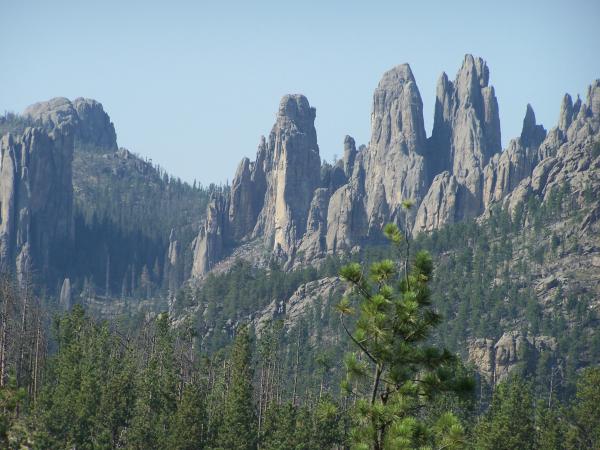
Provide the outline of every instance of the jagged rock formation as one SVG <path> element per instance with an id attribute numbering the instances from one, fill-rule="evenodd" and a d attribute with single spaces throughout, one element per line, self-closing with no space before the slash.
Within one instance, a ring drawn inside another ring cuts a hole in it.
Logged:
<path id="1" fill-rule="evenodd" d="M 535 336 L 525 335 L 518 331 L 507 331 L 496 342 L 492 339 L 482 338 L 473 339 L 468 345 L 468 361 L 472 363 L 480 374 L 490 383 L 497 384 L 503 380 L 514 370 L 528 359 L 530 360 L 542 353 L 550 353 L 551 358 L 557 351 L 557 343 L 555 338 L 547 336 Z"/>
<path id="2" fill-rule="evenodd" d="M 380 231 L 383 222 L 399 218 L 402 214 L 401 204 L 403 200 L 410 199 L 419 203 L 429 187 L 430 176 L 426 163 L 426 139 L 422 109 L 422 100 L 409 64 L 402 64 L 385 73 L 374 94 L 373 107 L 371 122 L 371 140 L 368 151 L 364 153 L 366 205 L 366 211 L 371 231 Z"/>
<path id="3" fill-rule="evenodd" d="M 69 278 L 65 278 L 61 287 L 59 298 L 59 304 L 61 308 L 65 311 L 67 311 L 71 308 L 72 304 L 72 294 L 71 283 Z"/>
<path id="4" fill-rule="evenodd" d="M 348 250 L 365 239 L 378 235 L 384 222 L 403 218 L 401 201 L 409 197 L 418 202 L 427 192 L 431 175 L 426 163 L 427 143 L 423 122 L 422 102 L 411 68 L 405 63 L 385 73 L 374 95 L 372 121 L 372 137 L 370 147 L 357 150 L 354 140 L 347 135 L 344 142 L 344 157 L 333 166 L 323 165 L 322 171 L 314 126 L 314 111 L 304 96 L 285 96 L 281 103 L 276 123 L 267 143 L 263 138 L 259 147 L 256 161 L 252 163 L 246 159 L 241 162 L 232 186 L 229 204 L 228 228 L 230 241 L 257 238 L 264 240 L 275 255 L 287 261 L 298 256 L 310 260 L 329 252 Z M 212 263 L 197 262 L 193 274 L 199 278 Z M 206 223 L 198 239 L 200 248 L 210 238 Z"/>
<path id="5" fill-rule="evenodd" d="M 321 218 L 324 214 L 323 193 L 317 190 L 321 184 L 319 151 L 314 124 L 316 112 L 303 95 L 287 95 L 281 101 L 276 120 L 268 139 L 261 138 L 255 162 L 244 159 L 239 166 L 229 195 L 221 195 L 210 203 L 205 222 L 197 239 L 192 274 L 197 277 L 203 276 L 223 255 L 228 245 L 247 239 L 261 239 L 273 253 L 284 258 L 294 255 L 309 225 L 308 234 L 316 234 L 317 243 L 322 233 Z M 304 250 L 310 249 L 313 238 L 307 237 Z"/>
<path id="6" fill-rule="evenodd" d="M 49 131 L 45 128 L 29 127 L 21 135 L 5 134 L 0 141 L 1 158 L 0 163 L 0 263 L 3 268 L 14 270 L 20 277 L 34 270 L 45 277 L 65 256 L 65 250 L 71 245 L 73 237 L 73 194 L 71 180 L 71 168 L 73 153 L 73 135 L 75 123 L 67 107 L 58 109 L 55 113 L 47 116 Z M 61 117 L 66 117 L 66 121 L 60 122 Z"/>
<path id="7" fill-rule="evenodd" d="M 90 279 L 108 286 L 106 293 L 131 295 L 144 269 L 152 274 L 153 288 L 175 292 L 190 274 L 192 258 L 191 244 L 202 220 L 208 199 L 208 189 L 189 185 L 169 176 L 152 162 L 117 146 L 115 128 L 100 103 L 91 99 L 78 98 L 72 101 L 65 98 L 56 98 L 29 106 L 20 116 L 8 115 L 0 120 L 2 155 L 0 171 L 0 262 L 3 267 L 19 273 L 33 268 L 34 279 L 59 297 L 63 280 L 68 277 L 72 292 L 78 292 Z M 177 238 L 168 239 L 170 230 L 175 230 Z"/>
<path id="8" fill-rule="evenodd" d="M 273 249 L 275 253 L 289 255 L 295 252 L 297 242 L 303 235 L 306 230 L 307 215 L 315 189 L 320 185 L 320 159 L 314 122 L 317 111 L 310 106 L 306 97 L 299 95 L 288 95 L 282 99 L 275 124 L 271 132 L 263 161 L 257 157 L 257 163 L 263 167 L 266 180 L 266 191 L 262 210 L 260 211 L 254 231 L 254 235 L 266 236 L 273 241 Z"/>
<path id="9" fill-rule="evenodd" d="M 452 223 L 479 215 L 484 207 L 482 190 L 484 177 L 484 168 L 493 155 L 501 150 L 499 113 L 494 89 L 489 83 L 489 71 L 485 61 L 467 54 L 454 82 L 449 81 L 445 72 L 440 78 L 437 89 L 433 132 L 429 141 L 430 155 L 435 172 L 443 171 L 436 178 L 419 208 L 414 228 L 415 232 L 432 230 L 448 223 Z"/>
<path id="10" fill-rule="evenodd" d="M 78 98 L 71 102 L 68 98 L 59 97 L 46 101 L 36 103 L 26 108 L 23 114 L 46 128 L 51 129 L 57 126 L 68 126 L 72 128 L 76 146 L 85 149 L 89 148 L 116 151 L 117 145 L 115 128 L 108 115 L 104 110 L 102 104 L 92 99 Z"/>
<path id="11" fill-rule="evenodd" d="M 167 252 L 166 251 L 165 261 L 163 265 L 165 284 L 170 294 L 174 294 L 183 281 L 183 258 L 181 244 L 177 237 L 175 229 L 172 229 L 169 238 L 169 244 Z"/>
<path id="12" fill-rule="evenodd" d="M 282 320 L 286 331 L 293 329 L 315 304 L 317 300 L 326 301 L 330 298 L 343 292 L 346 288 L 339 278 L 335 277 L 329 277 L 303 284 L 287 299 L 279 300 L 275 299 L 253 317 L 251 322 L 256 331 L 259 336 L 265 328 L 267 324 L 276 320 Z"/>
<path id="13" fill-rule="evenodd" d="M 314 123 L 314 111 L 303 96 L 287 96 L 283 99 L 269 140 L 262 139 L 254 163 L 245 158 L 239 165 L 229 197 L 225 201 L 228 211 L 220 228 L 206 223 L 197 240 L 197 248 L 204 248 L 206 240 L 222 239 L 208 259 L 204 250 L 196 255 L 204 260 L 195 263 L 192 275 L 200 277 L 228 252 L 222 249 L 255 239 L 261 240 L 267 250 L 284 261 L 313 261 L 328 253 L 345 252 L 378 238 L 385 222 L 394 221 L 414 234 L 482 215 L 494 205 L 504 203 L 513 208 L 532 191 L 541 192 L 556 164 L 552 162 L 562 146 L 566 145 L 571 153 L 575 140 L 584 145 L 597 133 L 598 81 L 589 88 L 587 106 L 578 99 L 574 104 L 568 94 L 564 97 L 558 126 L 547 133 L 543 126 L 537 124 L 532 106 L 527 104 L 521 135 L 511 141 L 505 151 L 501 151 L 499 110 L 494 88 L 489 83 L 489 69 L 482 59 L 467 54 L 454 82 L 443 73 L 438 83 L 432 136 L 428 140 L 424 129 L 421 97 L 411 70 L 407 64 L 397 66 L 384 74 L 374 94 L 371 142 L 357 150 L 354 140 L 347 135 L 344 141 L 344 157 L 333 165 L 323 163 L 318 177 L 320 163 Z M 416 205 L 407 217 L 402 208 L 402 200 L 411 199 Z M 219 236 L 211 236 L 210 227 L 227 231 Z"/>
<path id="14" fill-rule="evenodd" d="M 192 274 L 202 274 L 206 273 L 211 269 L 215 262 L 223 257 L 225 250 L 226 240 L 229 236 L 228 231 L 228 221 L 227 217 L 228 201 L 224 196 L 219 195 L 213 197 L 209 203 L 205 221 L 198 236 L 193 245 L 194 249 L 194 257 L 192 270 Z"/>
<path id="15" fill-rule="evenodd" d="M 597 106 L 600 101 L 600 80 L 595 80 L 588 90 L 587 105 L 578 100 L 575 106 L 571 107 L 571 97 L 566 94 L 562 104 L 559 122 L 559 126 L 550 131 L 537 150 L 537 162 L 531 169 L 528 176 L 522 178 L 519 184 L 510 191 L 505 192 L 502 202 L 512 211 L 530 195 L 536 195 L 542 199 L 547 199 L 554 188 L 560 188 L 567 183 L 573 191 L 580 193 L 574 200 L 581 203 L 581 193 L 589 187 L 600 186 L 600 162 L 592 150 L 598 146 L 600 129 L 600 111 Z M 591 105 L 596 105 L 594 109 Z"/>
<path id="16" fill-rule="evenodd" d="M 483 202 L 485 207 L 501 200 L 509 193 L 513 191 L 522 180 L 530 175 L 538 160 L 537 150 L 547 135 L 543 126 L 536 124 L 535 115 L 531 106 L 527 104 L 527 109 L 520 137 L 510 141 L 508 148 L 503 153 L 494 155 L 484 170 Z"/>

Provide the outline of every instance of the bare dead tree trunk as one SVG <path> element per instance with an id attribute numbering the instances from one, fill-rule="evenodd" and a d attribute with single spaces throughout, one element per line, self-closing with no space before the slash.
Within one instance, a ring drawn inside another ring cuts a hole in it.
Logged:
<path id="1" fill-rule="evenodd" d="M 110 295 L 110 255 L 107 249 L 106 269 L 105 280 L 105 296 L 108 298 Z"/>
<path id="2" fill-rule="evenodd" d="M 263 413 L 263 409 L 264 387 L 264 364 L 261 364 L 261 367 L 259 381 L 259 403 L 258 426 L 258 434 L 260 435 L 262 425 Z"/>
<path id="3" fill-rule="evenodd" d="M 9 287 L 9 281 L 6 276 L 3 275 L 0 281 L 1 284 L 0 289 L 0 295 L 2 295 L 2 301 L 3 305 L 2 312 L 2 316 L 0 320 L 0 387 L 3 387 L 5 383 L 7 350 L 8 320 L 8 306 L 11 299 L 11 293 Z"/>
<path id="4" fill-rule="evenodd" d="M 22 374 L 25 354 L 25 346 L 24 342 L 26 338 L 27 326 L 27 317 L 29 302 L 29 288 L 28 283 L 25 283 L 25 291 L 22 295 L 22 303 L 21 318 L 20 333 L 21 339 L 19 339 L 19 343 L 18 348 L 19 348 L 18 355 L 19 353 L 16 374 L 16 381 L 18 387 L 22 386 L 23 372 Z"/>
<path id="5" fill-rule="evenodd" d="M 293 389 L 292 402 L 293 406 L 296 406 L 297 402 L 297 386 L 299 366 L 299 349 L 300 335 L 300 331 L 299 328 L 297 333 L 296 348 L 296 353 L 294 373 Z"/>

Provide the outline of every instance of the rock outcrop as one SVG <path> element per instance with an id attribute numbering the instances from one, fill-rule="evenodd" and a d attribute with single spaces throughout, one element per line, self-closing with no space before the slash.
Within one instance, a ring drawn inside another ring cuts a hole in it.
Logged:
<path id="1" fill-rule="evenodd" d="M 62 310 L 66 311 L 70 310 L 73 303 L 72 296 L 72 292 L 71 283 L 69 278 L 65 278 L 61 287 L 59 298 L 59 304 Z"/>
<path id="2" fill-rule="evenodd" d="M 88 149 L 114 151 L 118 149 L 117 145 L 115 128 L 108 115 L 104 110 L 102 104 L 93 99 L 79 98 L 72 101 L 62 97 L 58 97 L 42 102 L 35 103 L 24 110 L 23 115 L 30 118 L 40 125 L 50 130 L 58 126 L 72 128 L 76 146 L 84 150 Z"/>
<path id="3" fill-rule="evenodd" d="M 301 319 L 307 316 L 311 308 L 317 306 L 317 301 L 326 302 L 335 296 L 341 294 L 346 288 L 339 278 L 335 277 L 328 277 L 319 280 L 313 281 L 300 285 L 292 295 L 287 299 L 276 299 L 260 311 L 253 317 L 251 322 L 259 336 L 264 330 L 269 323 L 275 320 L 283 320 L 284 327 L 287 333 L 299 323 Z M 322 314 L 323 310 L 317 312 Z"/>
<path id="4" fill-rule="evenodd" d="M 494 202 L 498 202 L 515 189 L 522 180 L 530 176 L 535 166 L 538 162 L 538 149 L 546 136 L 546 131 L 542 126 L 536 124 L 535 115 L 531 106 L 527 104 L 527 109 L 520 137 L 510 141 L 508 148 L 500 154 L 495 154 L 484 170 L 483 203 L 486 208 Z"/>
<path id="5" fill-rule="evenodd" d="M 597 107 L 600 97 L 600 80 L 595 80 L 588 90 L 587 103 L 582 103 L 579 99 L 574 106 L 570 106 L 570 96 L 565 95 L 562 103 L 559 121 L 559 125 L 550 131 L 537 149 L 537 161 L 530 172 L 529 176 L 525 177 L 510 191 L 505 192 L 502 202 L 510 211 L 514 211 L 518 204 L 524 202 L 528 195 L 535 195 L 542 200 L 548 199 L 554 189 L 559 189 L 568 184 L 570 190 L 580 194 L 573 201 L 581 201 L 581 193 L 591 188 L 596 195 L 600 195 L 600 191 L 594 187 L 600 186 L 600 162 L 593 152 L 600 141 L 600 111 Z M 588 105 L 596 104 L 596 110 Z"/>
<path id="6" fill-rule="evenodd" d="M 71 177 L 73 152 L 73 138 L 75 122 L 68 105 L 61 105 L 55 112 L 47 114 L 47 119 L 51 124 L 51 131 L 38 127 L 28 127 L 21 135 L 6 134 L 0 138 L 0 264 L 5 268 L 16 271 L 19 277 L 25 275 L 29 276 L 34 269 L 44 277 L 48 276 L 57 265 L 67 257 L 66 252 L 73 240 L 73 193 Z"/>
<path id="7" fill-rule="evenodd" d="M 177 290 L 183 281 L 184 276 L 183 271 L 183 258 L 181 244 L 177 237 L 175 229 L 172 229 L 169 236 L 169 245 L 166 253 L 164 265 L 164 283 L 170 294 L 174 294 Z"/>
<path id="8" fill-rule="evenodd" d="M 596 81 L 589 87 L 587 105 L 565 94 L 561 108 L 559 124 L 548 132 L 538 124 L 532 107 L 527 105 L 521 133 L 502 152 L 498 105 L 494 89 L 489 82 L 489 70 L 484 60 L 467 54 L 453 82 L 443 73 L 438 83 L 432 136 L 427 138 L 423 122 L 422 100 L 409 64 L 399 65 L 385 73 L 374 92 L 370 144 L 357 149 L 353 138 L 345 136 L 343 158 L 333 164 L 321 163 L 314 125 L 315 111 L 302 95 L 286 96 L 282 99 L 275 124 L 268 139 L 262 139 L 254 163 L 246 158 L 240 164 L 226 200 L 228 211 L 219 230 L 226 230 L 222 237 L 214 237 L 217 241 L 235 246 L 259 240 L 267 252 L 287 263 L 301 260 L 314 261 L 329 253 L 347 252 L 380 238 L 383 225 L 391 220 L 414 234 L 480 216 L 495 205 L 504 205 L 512 210 L 532 192 L 545 196 L 548 184 L 562 183 L 566 160 L 570 161 L 568 173 L 583 172 L 592 161 L 578 154 L 589 148 L 597 132 L 597 118 L 600 107 L 600 82 Z M 216 261 L 205 260 L 194 264 L 193 276 L 202 277 Z M 197 249 L 203 249 L 206 242 L 214 238 L 205 226 L 197 240 Z M 204 250 L 195 254 L 202 258 L 222 258 L 226 252 L 215 251 L 209 257 Z M 401 202 L 411 199 L 416 204 L 407 217 Z M 594 182 L 588 176 L 578 175 L 587 182 Z"/>
<path id="9" fill-rule="evenodd" d="M 419 208 L 415 221 L 414 228 L 415 232 L 432 231 L 430 230 L 437 229 L 446 224 L 452 224 L 461 220 L 460 205 L 470 196 L 465 187 L 459 183 L 454 175 L 451 175 L 449 171 L 445 171 L 435 177 L 431 186 Z"/>
<path id="10" fill-rule="evenodd" d="M 379 233 L 382 225 L 385 221 L 400 219 L 403 215 L 401 204 L 403 200 L 410 199 L 419 203 L 427 191 L 430 181 L 430 175 L 426 163 L 426 137 L 424 126 L 422 100 L 409 64 L 403 64 L 392 69 L 384 74 L 374 94 L 371 122 L 371 139 L 368 151 L 362 153 L 365 169 L 366 214 L 369 220 L 370 231 Z"/>
<path id="11" fill-rule="evenodd" d="M 547 336 L 539 336 L 525 335 L 518 331 L 507 331 L 496 342 L 492 339 L 486 338 L 473 339 L 468 346 L 468 359 L 482 376 L 491 384 L 497 384 L 503 380 L 520 365 L 524 365 L 543 353 L 549 353 L 551 358 L 557 351 L 557 343 L 555 338 Z"/>
<path id="12" fill-rule="evenodd" d="M 221 195 L 214 195 L 208 205 L 206 218 L 198 236 L 193 244 L 194 248 L 194 256 L 192 270 L 193 275 L 199 276 L 208 272 L 213 266 L 218 261 L 224 256 L 226 250 L 228 234 L 228 199 Z"/>
<path id="13" fill-rule="evenodd" d="M 328 195 L 318 189 L 321 184 L 320 170 L 321 164 L 314 121 L 317 112 L 303 95 L 286 95 L 281 101 L 276 120 L 268 139 L 261 138 L 255 162 L 251 162 L 246 158 L 240 163 L 229 194 L 223 194 L 218 201 L 222 206 L 227 205 L 227 214 L 215 216 L 216 207 L 211 203 L 205 224 L 197 239 L 192 275 L 201 278 L 223 255 L 223 242 L 238 242 L 251 239 L 261 239 L 268 249 L 283 260 L 287 260 L 295 254 L 304 235 L 308 235 L 304 241 L 303 250 L 313 254 L 321 249 L 325 228 L 324 218 L 326 214 Z"/>
<path id="14" fill-rule="evenodd" d="M 95 100 L 80 97 L 75 99 L 72 103 L 77 113 L 79 120 L 79 125 L 76 135 L 76 145 L 86 148 L 102 149 L 110 151 L 117 151 L 118 148 L 115 128 L 108 115 L 104 110 L 102 104 Z"/>
<path id="15" fill-rule="evenodd" d="M 281 101 L 275 125 L 270 133 L 264 161 L 256 160 L 263 165 L 266 181 L 266 189 L 263 206 L 258 216 L 253 234 L 273 241 L 273 252 L 283 256 L 293 255 L 296 249 L 297 242 L 305 233 L 308 213 L 315 190 L 320 184 L 320 159 L 314 122 L 316 115 L 316 110 L 310 106 L 306 97 L 299 95 L 287 95 Z"/>
<path id="16" fill-rule="evenodd" d="M 493 156 L 501 150 L 501 138 L 498 106 L 493 86 L 489 86 L 489 71 L 485 61 L 467 54 L 454 82 L 450 81 L 444 72 L 438 82 L 433 130 L 429 143 L 431 163 L 434 172 L 443 171 L 434 182 L 419 208 L 415 222 L 414 232 L 428 231 L 446 224 L 474 217 L 480 214 L 484 207 L 483 194 L 484 168 Z"/>

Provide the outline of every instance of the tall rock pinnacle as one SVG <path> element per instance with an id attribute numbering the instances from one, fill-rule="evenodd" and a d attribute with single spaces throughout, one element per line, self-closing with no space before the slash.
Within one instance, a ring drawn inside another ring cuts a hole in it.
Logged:
<path id="1" fill-rule="evenodd" d="M 313 194 L 320 182 L 320 159 L 314 122 L 316 115 L 316 110 L 310 106 L 304 95 L 285 95 L 281 101 L 275 124 L 271 131 L 263 160 L 257 160 L 257 165 L 262 166 L 265 172 L 266 188 L 263 207 L 259 215 L 254 232 L 255 236 L 261 235 L 273 239 L 274 251 L 289 255 L 294 251 L 296 241 L 300 239 L 306 230 L 307 217 Z"/>
<path id="2" fill-rule="evenodd" d="M 401 213 L 402 200 L 409 199 L 419 202 L 425 194 L 430 182 L 425 160 L 426 146 L 426 137 L 424 128 L 422 100 L 409 64 L 403 64 L 392 69 L 384 74 L 374 94 L 371 121 L 371 143 L 365 155 L 365 170 L 366 174 L 365 187 L 367 194 L 367 214 L 370 220 L 370 228 L 380 230 L 384 221 L 388 220 L 387 213 L 396 219 Z"/>
<path id="3" fill-rule="evenodd" d="M 428 230 L 480 214 L 484 208 L 483 195 L 484 168 L 493 156 L 501 151 L 501 138 L 498 106 L 493 87 L 489 85 L 489 70 L 484 60 L 467 54 L 454 82 L 450 82 L 445 72 L 440 76 L 437 89 L 433 132 L 429 141 L 432 175 L 438 173 L 430 189 L 418 210 L 414 231 Z"/>
<path id="4" fill-rule="evenodd" d="M 228 243 L 252 239 L 262 239 L 274 253 L 286 259 L 293 256 L 301 239 L 307 231 L 307 221 L 313 233 L 324 234 L 317 222 L 319 217 L 325 216 L 327 196 L 322 192 L 315 192 L 320 186 L 320 168 L 321 164 L 314 123 L 316 112 L 304 95 L 285 95 L 281 100 L 275 123 L 267 140 L 261 137 L 256 159 L 253 163 L 246 158 L 241 161 L 232 184 L 230 196 L 226 199 L 213 199 L 209 207 L 206 221 L 197 238 L 192 275 L 200 278 L 224 255 Z"/>
<path id="5" fill-rule="evenodd" d="M 493 155 L 501 150 L 501 139 L 498 106 L 493 86 L 489 86 L 489 71 L 485 62 L 480 58 L 476 58 L 467 54 L 454 82 L 450 82 L 445 74 L 440 77 L 437 90 L 433 132 L 431 140 L 442 160 L 446 161 L 447 167 L 459 182 L 466 184 L 467 188 L 474 193 L 478 184 L 481 170 Z"/>

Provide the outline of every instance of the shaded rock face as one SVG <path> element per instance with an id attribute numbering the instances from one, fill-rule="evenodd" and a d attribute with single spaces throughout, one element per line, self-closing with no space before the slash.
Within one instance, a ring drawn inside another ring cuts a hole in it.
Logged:
<path id="1" fill-rule="evenodd" d="M 70 112 L 61 105 L 58 113 L 48 115 L 53 127 L 50 133 L 42 128 L 27 128 L 22 135 L 5 134 L 0 141 L 0 264 L 5 268 L 16 271 L 18 276 L 31 273 L 32 268 L 46 278 L 64 257 L 66 250 L 73 240 L 73 194 L 71 177 L 73 150 L 73 120 Z M 65 122 L 59 121 L 66 117 Z"/>
<path id="2" fill-rule="evenodd" d="M 260 196 L 253 175 L 255 164 L 250 162 L 248 158 L 244 158 L 238 167 L 231 188 L 231 199 L 228 218 L 230 225 L 231 235 L 233 239 L 237 240 L 241 239 L 253 230 L 261 205 L 259 204 Z"/>
<path id="3" fill-rule="evenodd" d="M 543 353 L 549 353 L 552 357 L 557 351 L 557 343 L 555 338 L 547 336 L 539 336 L 525 335 L 518 331 L 507 331 L 496 342 L 492 339 L 482 338 L 472 340 L 468 346 L 468 359 L 488 382 L 496 384 L 502 381 L 521 364 L 527 364 L 526 358 L 534 358 Z"/>
<path id="4" fill-rule="evenodd" d="M 169 238 L 169 244 L 165 258 L 164 267 L 165 276 L 164 277 L 166 285 L 170 293 L 175 293 L 178 288 L 181 284 L 183 280 L 183 261 L 181 245 L 176 235 L 176 231 L 172 228 Z"/>
<path id="5" fill-rule="evenodd" d="M 299 251 L 304 253 L 304 259 L 311 259 L 319 256 L 322 252 L 326 245 L 327 217 L 329 198 L 329 191 L 325 188 L 319 188 L 314 191 L 314 195 L 309 209 L 306 228 L 306 232 L 299 245 Z"/>
<path id="6" fill-rule="evenodd" d="M 257 336 L 260 336 L 267 326 L 275 320 L 283 320 L 284 330 L 288 332 L 296 327 L 301 320 L 308 315 L 312 307 L 316 305 L 317 301 L 325 302 L 330 298 L 343 292 L 347 287 L 336 277 L 328 277 L 303 284 L 287 299 L 279 300 L 275 299 L 252 318 L 252 323 L 256 332 Z"/>
<path id="7" fill-rule="evenodd" d="M 226 245 L 226 240 L 228 236 L 228 199 L 221 195 L 216 195 L 210 201 L 207 208 L 207 216 L 198 236 L 193 244 L 194 248 L 194 256 L 192 270 L 192 274 L 196 276 L 200 276 L 208 272 L 214 265 L 218 261 L 225 255 Z"/>
<path id="8" fill-rule="evenodd" d="M 455 223 L 461 219 L 459 215 L 460 208 L 460 204 L 465 202 L 464 197 L 468 197 L 468 193 L 464 187 L 458 183 L 455 176 L 451 175 L 449 171 L 445 171 L 435 177 L 429 190 L 418 211 L 414 226 L 414 230 L 420 231 L 430 231 L 438 228 L 446 224 L 450 224 Z"/>
<path id="9" fill-rule="evenodd" d="M 79 118 L 79 126 L 75 138 L 85 145 L 90 145 L 96 148 L 100 148 L 114 151 L 118 150 L 115 128 L 108 115 L 104 110 L 102 104 L 92 99 L 78 98 L 73 101 L 73 106 L 76 111 Z"/>
<path id="10" fill-rule="evenodd" d="M 343 170 L 347 181 L 352 175 L 357 154 L 357 151 L 355 141 L 351 136 L 346 135 L 344 141 L 344 154 L 342 162 Z"/>
<path id="11" fill-rule="evenodd" d="M 64 97 L 30 105 L 22 114 L 31 119 L 36 126 L 28 128 L 21 134 L 5 134 L 0 141 L 1 156 L 0 177 L 0 265 L 15 271 L 20 276 L 33 270 L 48 282 L 54 277 L 62 278 L 69 256 L 69 249 L 73 242 L 73 203 L 72 164 L 75 145 L 113 150 L 117 148 L 114 126 L 100 104 L 94 100 L 79 98 L 72 102 Z"/>

